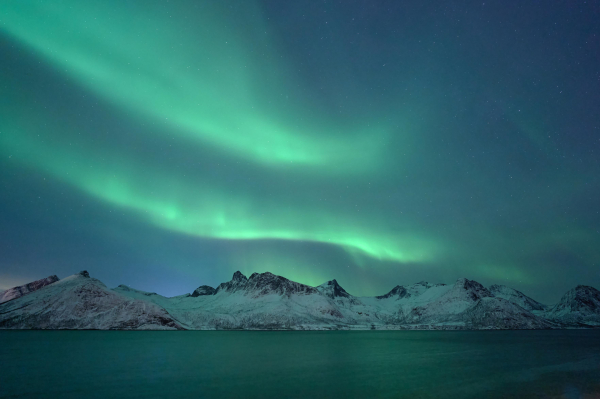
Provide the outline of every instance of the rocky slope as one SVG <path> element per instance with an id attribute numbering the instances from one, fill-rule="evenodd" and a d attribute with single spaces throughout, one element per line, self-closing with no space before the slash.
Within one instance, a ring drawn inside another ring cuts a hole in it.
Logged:
<path id="1" fill-rule="evenodd" d="M 56 282 L 60 279 L 55 275 L 29 283 L 22 286 L 14 287 L 0 293 L 0 304 L 20 297 L 26 295 L 43 287 Z"/>
<path id="2" fill-rule="evenodd" d="M 170 298 L 121 285 L 111 290 L 85 272 L 71 276 L 0 305 L 0 328 L 147 329 L 489 329 L 534 329 L 600 326 L 600 292 L 591 287 L 579 286 L 565 294 L 560 303 L 545 311 L 546 307 L 516 290 L 496 285 L 487 288 L 475 281 L 462 278 L 450 285 L 422 282 L 406 286 L 398 285 L 385 295 L 374 297 L 356 297 L 347 292 L 335 279 L 316 287 L 307 286 L 270 273 L 253 273 L 249 278 L 237 271 L 230 281 L 220 284 L 216 289 L 209 286 L 201 286 L 192 293 Z"/>

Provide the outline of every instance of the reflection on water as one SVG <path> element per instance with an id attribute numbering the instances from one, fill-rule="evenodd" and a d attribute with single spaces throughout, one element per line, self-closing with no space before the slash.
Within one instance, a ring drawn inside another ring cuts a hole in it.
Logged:
<path id="1" fill-rule="evenodd" d="M 527 397 L 600 398 L 600 331 L 571 330 L 567 331 L 483 331 L 477 332 L 425 331 L 297 332 L 191 331 L 181 332 L 71 331 L 0 331 L 0 397 L 50 397 L 71 398 L 94 397 L 195 397 L 300 397 L 487 398 Z"/>

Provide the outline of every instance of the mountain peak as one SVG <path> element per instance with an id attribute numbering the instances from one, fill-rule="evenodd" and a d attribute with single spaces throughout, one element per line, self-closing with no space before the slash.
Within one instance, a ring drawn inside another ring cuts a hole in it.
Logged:
<path id="1" fill-rule="evenodd" d="M 579 325 L 600 325 L 600 291 L 592 287 L 583 285 L 579 285 L 565 293 L 558 303 L 548 310 L 546 314 L 549 318 L 566 324 L 578 326 Z"/>
<path id="2" fill-rule="evenodd" d="M 593 294 L 594 293 L 599 292 L 598 290 L 593 287 L 584 285 L 577 285 L 575 288 L 576 291 L 585 292 Z"/>
<path id="3" fill-rule="evenodd" d="M 231 280 L 228 282 L 220 284 L 215 291 L 215 294 L 222 291 L 235 292 L 244 288 L 248 282 L 248 278 L 243 274 L 239 271 L 236 271 L 233 275 Z"/>
<path id="4" fill-rule="evenodd" d="M 81 271 L 77 274 L 79 275 L 86 278 L 90 278 L 90 276 L 88 272 L 84 270 L 82 271 Z"/>
<path id="5" fill-rule="evenodd" d="M 337 297 L 351 298 L 351 295 L 344 289 L 343 289 L 335 279 L 333 279 L 323 284 L 318 287 L 323 294 L 333 299 Z"/>
<path id="6" fill-rule="evenodd" d="M 312 294 L 317 293 L 317 289 L 306 285 L 292 281 L 288 279 L 269 272 L 263 273 L 253 273 L 250 277 L 246 286 L 246 290 L 253 293 L 256 296 L 271 294 L 285 295 L 289 296 L 293 294 Z"/>
<path id="7" fill-rule="evenodd" d="M 208 295 L 214 295 L 216 292 L 215 288 L 206 285 L 202 285 L 192 292 L 191 297 L 196 297 Z"/>
<path id="8" fill-rule="evenodd" d="M 575 311 L 581 311 L 586 310 L 600 313 L 600 291 L 591 286 L 579 285 L 578 286 L 568 291 L 561 299 L 557 306 L 567 307 Z"/>
<path id="9" fill-rule="evenodd" d="M 487 297 L 493 297 L 494 295 L 486 288 L 481 284 L 473 280 L 469 280 L 465 278 L 459 278 L 456 282 L 453 288 L 463 291 L 462 290 L 466 291 L 471 300 L 476 300 Z"/>

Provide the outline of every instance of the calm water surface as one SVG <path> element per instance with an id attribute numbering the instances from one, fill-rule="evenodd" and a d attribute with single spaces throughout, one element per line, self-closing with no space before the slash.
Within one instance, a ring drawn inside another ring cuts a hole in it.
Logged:
<path id="1" fill-rule="evenodd" d="M 33 331 L 0 331 L 0 397 L 54 397 L 58 398 L 113 397 L 125 398 L 144 397 L 169 398 L 238 397 L 303 397 L 486 398 L 528 397 L 600 398 L 600 331 L 501 331 L 467 332 L 406 331 L 324 332 L 217 332 Z"/>

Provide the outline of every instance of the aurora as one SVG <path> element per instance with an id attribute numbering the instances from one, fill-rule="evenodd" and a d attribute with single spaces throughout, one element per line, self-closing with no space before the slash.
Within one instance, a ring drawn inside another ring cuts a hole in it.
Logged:
<path id="1" fill-rule="evenodd" d="M 581 281 L 599 282 L 600 251 L 599 177 L 600 91 L 587 88 L 588 82 L 596 80 L 591 50 L 600 28 L 586 17 L 552 29 L 581 46 L 576 49 L 527 34 L 557 17 L 549 14 L 534 22 L 527 19 L 536 9 L 505 16 L 518 29 L 507 31 L 491 4 L 468 9 L 492 22 L 488 30 L 459 20 L 460 10 L 446 11 L 456 18 L 443 17 L 436 8 L 424 13 L 419 4 L 389 4 L 389 13 L 368 12 L 376 5 L 361 1 L 344 5 L 260 1 L 226 2 L 151 1 L 51 2 L 26 0 L 0 4 L 1 83 L 0 117 L 1 195 L 5 257 L 1 262 L 5 281 L 31 281 L 33 272 L 84 261 L 94 253 L 99 270 L 93 273 L 110 283 L 135 270 L 174 271 L 175 279 L 162 289 L 158 276 L 138 282 L 142 290 L 180 293 L 202 281 L 215 284 L 239 268 L 246 273 L 269 271 L 312 285 L 336 277 L 357 294 L 379 294 L 396 284 L 426 279 L 439 283 L 465 276 L 487 283 L 507 282 L 544 300 Z M 530 68 L 515 67 L 509 59 L 525 59 Z M 587 27 L 575 32 L 570 24 Z"/>

